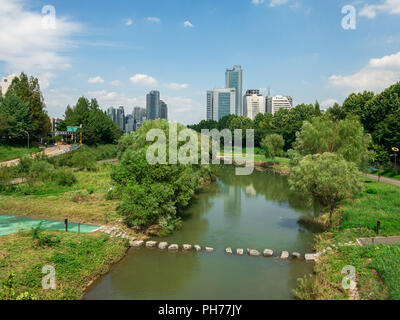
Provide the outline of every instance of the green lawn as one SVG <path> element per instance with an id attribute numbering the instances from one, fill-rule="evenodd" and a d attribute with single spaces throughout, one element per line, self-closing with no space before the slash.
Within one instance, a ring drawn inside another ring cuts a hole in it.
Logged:
<path id="1" fill-rule="evenodd" d="M 25 155 L 36 153 L 40 151 L 40 149 L 35 147 L 32 147 L 28 150 L 26 146 L 16 146 L 0 145 L 0 162 L 19 158 Z"/>
<path id="2" fill-rule="evenodd" d="M 0 237 L 0 300 L 7 299 L 11 300 L 20 299 L 63 300 L 81 299 L 88 284 L 102 274 L 108 271 L 110 265 L 123 257 L 127 249 L 126 240 L 118 239 L 112 239 L 106 234 L 83 234 L 43 231 L 34 237 L 31 232 L 27 231 L 12 235 Z M 42 285 L 42 267 L 49 264 L 55 268 L 56 276 L 56 290 L 43 290 Z"/>
<path id="3" fill-rule="evenodd" d="M 344 266 L 355 266 L 356 271 L 358 291 L 361 299 L 391 299 L 400 300 L 400 245 L 356 246 L 343 246 L 345 242 L 354 241 L 360 237 L 372 237 L 377 236 L 376 230 L 377 220 L 381 222 L 379 236 L 400 235 L 400 188 L 386 183 L 365 179 L 364 191 L 355 199 L 342 202 L 336 213 L 337 219 L 340 223 L 321 235 L 317 236 L 316 250 L 321 251 L 329 246 L 334 249 L 322 256 L 315 266 L 316 275 L 306 281 L 295 290 L 297 297 L 303 299 L 349 299 L 349 291 L 342 288 L 341 284 L 344 276 L 341 272 Z M 333 243 L 339 247 L 334 248 Z"/>

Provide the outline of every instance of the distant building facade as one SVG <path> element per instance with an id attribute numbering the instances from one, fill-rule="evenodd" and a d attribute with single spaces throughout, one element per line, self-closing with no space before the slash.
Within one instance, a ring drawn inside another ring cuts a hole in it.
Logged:
<path id="1" fill-rule="evenodd" d="M 147 118 L 146 113 L 147 115 L 146 109 L 144 108 L 138 107 L 134 107 L 133 113 L 135 128 L 134 130 L 138 129 L 143 123 Z"/>
<path id="2" fill-rule="evenodd" d="M 0 87 L 3 98 L 7 92 L 9 87 L 16 76 L 17 75 L 12 74 L 6 77 L 3 77 L 1 81 Z"/>
<path id="3" fill-rule="evenodd" d="M 161 115 L 161 113 L 160 92 L 158 91 L 152 90 L 146 97 L 146 108 L 147 120 L 153 120 L 160 119 Z"/>
<path id="4" fill-rule="evenodd" d="M 274 95 L 276 96 L 267 96 L 266 103 L 266 111 L 271 114 L 275 114 L 277 112 L 281 109 L 289 109 L 293 108 L 293 98 L 290 96 Z"/>
<path id="5" fill-rule="evenodd" d="M 230 69 L 230 68 L 226 69 L 225 77 L 226 79 L 226 88 L 234 88 L 236 93 L 235 102 L 235 108 L 233 114 L 235 114 L 239 116 L 243 116 L 243 111 L 242 98 L 243 92 L 242 88 L 243 74 L 241 66 L 237 65 Z"/>
<path id="6" fill-rule="evenodd" d="M 168 121 L 168 107 L 166 103 L 164 101 L 160 100 L 160 118 L 163 119 L 167 119 Z"/>
<path id="7" fill-rule="evenodd" d="M 223 117 L 231 114 L 235 114 L 236 104 L 236 89 L 232 88 L 222 88 L 220 89 L 214 89 L 212 97 L 212 120 L 219 121 Z"/>
<path id="8" fill-rule="evenodd" d="M 117 109 L 116 114 L 116 122 L 119 127 L 121 131 L 125 132 L 125 113 L 124 108 L 125 107 L 121 106 Z"/>
<path id="9" fill-rule="evenodd" d="M 208 120 L 212 120 L 213 118 L 213 92 L 212 90 L 210 91 L 211 90 L 207 91 L 207 100 L 206 105 L 207 103 L 206 112 L 206 119 Z"/>
<path id="10" fill-rule="evenodd" d="M 245 96 L 244 94 L 243 103 L 243 116 L 247 117 L 253 120 L 255 119 L 255 118 L 259 113 L 264 114 L 265 112 L 265 100 L 264 95 L 260 94 L 260 90 L 247 90 Z"/>

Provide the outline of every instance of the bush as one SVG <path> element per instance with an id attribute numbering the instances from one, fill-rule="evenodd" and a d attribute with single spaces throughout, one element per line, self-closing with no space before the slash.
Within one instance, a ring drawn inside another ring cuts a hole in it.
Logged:
<path id="1" fill-rule="evenodd" d="M 33 162 L 31 167 L 29 171 L 29 182 L 33 183 L 36 182 L 47 182 L 51 180 L 54 175 L 55 170 L 54 166 L 46 161 L 39 160 L 37 160 Z"/>
<path id="2" fill-rule="evenodd" d="M 56 184 L 62 186 L 71 186 L 77 182 L 77 180 L 75 176 L 71 170 L 66 168 L 60 168 L 56 170 L 53 175 L 53 179 Z"/>
<path id="3" fill-rule="evenodd" d="M 71 162 L 73 166 L 81 170 L 94 171 L 96 170 L 96 159 L 94 155 L 90 152 L 85 150 L 80 150 L 72 154 Z"/>
<path id="4" fill-rule="evenodd" d="M 0 167 L 0 191 L 5 190 L 11 181 L 13 177 L 11 168 L 6 167 Z"/>

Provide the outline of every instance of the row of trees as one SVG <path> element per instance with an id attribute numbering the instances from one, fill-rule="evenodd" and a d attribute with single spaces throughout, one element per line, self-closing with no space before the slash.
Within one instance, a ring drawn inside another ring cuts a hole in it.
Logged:
<path id="1" fill-rule="evenodd" d="M 296 134 L 302 129 L 304 121 L 311 122 L 313 118 L 318 117 L 335 122 L 346 119 L 360 121 L 366 133 L 370 134 L 372 139 L 370 149 L 374 151 L 376 156 L 375 161 L 381 163 L 388 163 L 392 147 L 399 147 L 400 141 L 400 82 L 391 86 L 379 94 L 371 92 L 355 93 L 350 94 L 341 106 L 336 103 L 322 115 L 318 101 L 313 105 L 300 104 L 290 110 L 282 109 L 273 115 L 269 114 L 258 114 L 254 120 L 234 115 L 223 117 L 219 122 L 212 120 L 202 121 L 198 124 L 189 127 L 199 132 L 203 129 L 217 129 L 221 130 L 227 128 L 232 130 L 237 129 L 255 129 L 255 146 L 261 146 L 263 139 L 267 136 L 273 134 L 281 135 L 284 140 L 284 150 L 286 151 L 292 148 L 296 139 Z M 336 132 L 332 130 L 355 130 L 350 127 L 346 128 L 326 128 L 326 122 L 320 121 L 318 130 L 327 130 L 321 141 L 328 143 L 334 143 Z M 313 141 L 318 144 L 322 142 Z"/>
<path id="2" fill-rule="evenodd" d="M 0 94 L 0 142 L 9 144 L 20 143 L 26 140 L 28 133 L 32 141 L 46 137 L 51 130 L 51 125 L 50 120 L 45 109 L 46 108 L 40 87 L 38 79 L 33 77 L 29 77 L 25 74 L 21 73 L 20 77 L 16 77 L 13 81 L 4 97 Z"/>

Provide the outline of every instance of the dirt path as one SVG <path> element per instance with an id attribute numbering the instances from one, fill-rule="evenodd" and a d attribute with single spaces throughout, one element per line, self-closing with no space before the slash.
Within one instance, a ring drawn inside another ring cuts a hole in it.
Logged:
<path id="1" fill-rule="evenodd" d="M 390 184 L 395 185 L 400 187 L 400 180 L 393 179 L 385 177 L 380 177 L 380 181 L 383 182 Z M 378 181 L 379 179 L 379 177 L 375 175 L 363 173 L 362 175 L 371 179 Z"/>

